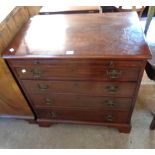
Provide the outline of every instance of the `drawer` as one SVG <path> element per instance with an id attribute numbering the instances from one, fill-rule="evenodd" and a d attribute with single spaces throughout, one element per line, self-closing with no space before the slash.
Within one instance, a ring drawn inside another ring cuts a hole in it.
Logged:
<path id="1" fill-rule="evenodd" d="M 128 111 L 130 108 L 132 101 L 132 99 L 128 98 L 119 98 L 99 97 L 83 96 L 77 95 L 59 94 L 30 94 L 30 97 L 32 102 L 35 106 L 36 107 L 47 107 L 45 108 L 52 107 L 67 107 L 74 108 L 97 109 L 115 110 Z"/>
<path id="2" fill-rule="evenodd" d="M 122 67 L 110 68 L 106 68 L 101 65 L 84 65 L 78 64 L 80 65 L 75 65 L 65 66 L 67 65 L 61 66 L 57 65 L 45 66 L 39 66 L 33 67 L 29 66 L 23 67 L 16 67 L 12 70 L 14 70 L 16 75 L 21 79 L 47 79 L 60 80 L 64 79 L 71 80 L 76 80 L 80 79 L 83 80 L 87 80 L 91 79 L 103 81 L 137 81 L 139 74 L 141 69 L 139 68 L 127 67 L 129 68 Z"/>
<path id="3" fill-rule="evenodd" d="M 122 112 L 106 111 L 100 110 L 96 111 L 92 110 L 81 110 L 65 108 L 63 109 L 54 108 L 49 110 L 45 109 L 38 109 L 37 112 L 38 118 L 54 120 L 61 120 L 80 121 L 97 122 L 117 123 L 126 123 L 128 115 L 128 112 Z"/>
<path id="4" fill-rule="evenodd" d="M 131 60 L 133 61 L 125 60 L 121 60 L 119 61 L 115 60 L 111 60 L 95 59 L 96 58 L 90 59 L 57 59 L 46 59 L 40 58 L 42 59 L 29 59 L 11 60 L 7 60 L 7 61 L 10 66 L 17 67 L 27 67 L 46 66 L 48 67 L 55 66 L 56 68 L 66 66 L 66 67 L 73 66 L 80 66 L 78 65 L 85 66 L 89 66 L 87 67 L 94 66 L 111 67 L 129 67 L 143 66 L 144 64 L 144 62 L 143 61 Z"/>
<path id="5" fill-rule="evenodd" d="M 65 93 L 70 94 L 74 94 L 96 96 L 104 96 L 123 97 L 132 97 L 134 94 L 136 86 L 136 83 L 134 82 L 102 82 L 84 81 L 50 81 L 32 80 L 22 80 L 23 85 L 29 94 L 38 93 L 60 93 L 64 94 Z"/>

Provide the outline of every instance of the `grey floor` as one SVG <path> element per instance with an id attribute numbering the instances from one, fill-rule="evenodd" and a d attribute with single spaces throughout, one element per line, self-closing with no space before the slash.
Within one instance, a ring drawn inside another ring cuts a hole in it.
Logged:
<path id="1" fill-rule="evenodd" d="M 13 148 L 20 149 L 43 148 L 41 149 L 50 148 L 97 148 L 113 148 L 117 149 L 130 148 L 155 148 L 155 131 L 148 130 L 152 119 L 152 116 L 147 106 L 150 103 L 155 103 L 155 83 L 147 78 L 146 74 L 144 74 L 137 101 L 133 114 L 132 119 L 132 129 L 130 134 L 119 133 L 117 129 L 110 128 L 102 126 L 84 125 L 59 124 L 55 124 L 49 128 L 41 128 L 34 124 L 29 124 L 22 120 L 0 119 L 0 148 Z"/>
<path id="2" fill-rule="evenodd" d="M 30 148 L 43 148 L 41 149 L 50 148 L 107 148 L 116 148 L 114 149 L 121 148 L 119 149 L 128 148 L 155 148 L 155 131 L 150 131 L 149 126 L 152 119 L 151 115 L 142 105 L 138 103 L 140 101 L 137 101 L 136 107 L 133 114 L 132 121 L 132 129 L 130 134 L 126 134 L 120 133 L 115 129 L 105 127 L 101 126 L 81 125 L 62 124 L 58 124 L 54 125 L 49 128 L 41 128 L 36 125 L 32 124 L 28 124 L 26 121 L 18 120 L 0 119 L 0 148 L 14 148 L 18 149 L 25 148 L 25 149 Z"/>

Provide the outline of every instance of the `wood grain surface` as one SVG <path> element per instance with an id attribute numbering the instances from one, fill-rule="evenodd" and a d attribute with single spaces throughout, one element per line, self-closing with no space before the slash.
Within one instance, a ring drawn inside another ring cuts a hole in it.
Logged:
<path id="1" fill-rule="evenodd" d="M 16 83 L 16 82 L 12 76 L 12 75 L 6 65 L 3 59 L 0 59 L 0 88 L 1 86 L 0 93 L 0 117 L 23 118 L 28 119 L 28 118 L 32 119 L 34 117 L 28 105 L 28 104 L 22 94 L 19 88 Z"/>
<path id="2" fill-rule="evenodd" d="M 47 15 L 43 16 L 39 15 L 31 19 L 28 24 L 27 23 L 9 46 L 3 53 L 3 57 L 8 58 L 31 58 L 37 57 L 64 58 L 95 58 L 114 59 L 118 58 L 123 59 L 138 59 L 151 58 L 148 46 L 145 42 L 144 36 L 140 25 L 138 15 L 135 13 L 108 13 L 104 14 L 66 15 L 53 15 L 51 16 Z M 8 51 L 12 48 L 15 50 L 12 52 Z"/>

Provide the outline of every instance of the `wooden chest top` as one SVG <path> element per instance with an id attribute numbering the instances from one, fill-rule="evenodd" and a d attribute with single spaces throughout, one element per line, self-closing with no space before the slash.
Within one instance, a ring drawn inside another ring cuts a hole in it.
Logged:
<path id="1" fill-rule="evenodd" d="M 43 16 L 39 15 L 32 18 L 21 30 L 13 40 L 7 49 L 4 51 L 3 56 L 5 58 L 87 58 L 116 59 L 136 59 L 134 60 L 142 59 L 146 59 L 151 58 L 150 52 L 148 47 L 145 41 L 144 37 L 139 21 L 138 17 L 136 13 L 107 13 L 105 14 L 91 14 L 57 15 L 45 15 Z"/>

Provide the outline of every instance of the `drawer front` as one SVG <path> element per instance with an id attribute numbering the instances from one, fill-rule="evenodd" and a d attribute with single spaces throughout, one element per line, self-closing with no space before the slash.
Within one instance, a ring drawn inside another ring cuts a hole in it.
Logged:
<path id="1" fill-rule="evenodd" d="M 17 67 L 34 67 L 39 66 L 39 67 L 43 66 L 47 66 L 48 67 L 52 66 L 56 67 L 56 68 L 65 66 L 66 67 L 74 66 L 75 67 L 80 65 L 83 66 L 89 66 L 87 67 L 94 66 L 111 67 L 131 67 L 142 66 L 144 65 L 143 61 L 128 61 L 124 60 L 121 61 L 111 60 L 95 59 L 95 58 L 91 60 L 91 59 L 59 59 L 60 60 L 54 59 L 46 59 L 46 60 L 42 58 L 43 59 L 34 59 L 30 60 L 26 59 L 14 60 L 8 60 L 8 64 L 9 62 L 10 66 Z"/>
<path id="2" fill-rule="evenodd" d="M 139 75 L 140 69 L 141 68 L 132 68 L 134 67 L 127 68 L 123 67 L 109 68 L 105 68 L 105 67 L 101 65 L 91 66 L 85 65 L 85 66 L 78 64 L 80 65 L 75 65 L 65 66 L 67 65 L 62 66 L 56 65 L 58 66 L 47 66 L 29 67 L 14 67 L 15 73 L 20 79 L 55 79 L 57 80 L 66 79 L 70 80 L 75 79 L 87 80 L 91 79 L 103 81 L 128 81 L 137 81 Z"/>
<path id="3" fill-rule="evenodd" d="M 61 94 L 32 94 L 34 95 L 30 95 L 31 100 L 33 104 L 37 107 L 47 107 L 45 108 L 52 107 L 67 107 L 76 108 L 95 109 L 100 109 L 113 110 L 117 110 L 128 111 L 129 108 L 130 110 L 130 106 L 132 102 L 132 99 L 128 98 L 121 98 L 97 97 L 73 95 Z"/>
<path id="4" fill-rule="evenodd" d="M 123 97 L 132 97 L 134 94 L 136 86 L 136 83 L 132 82 L 101 82 L 83 81 L 50 81 L 32 80 L 23 80 L 22 82 L 25 88 L 29 93 L 29 94 L 36 93 L 59 93 L 65 94 L 64 93 L 84 95 L 97 96 L 104 96 Z"/>
<path id="5" fill-rule="evenodd" d="M 39 118 L 55 120 L 60 120 L 81 121 L 98 122 L 116 123 L 126 123 L 128 115 L 128 112 L 123 112 L 105 111 L 97 110 L 99 111 L 88 110 L 66 109 L 62 109 L 52 108 L 54 109 L 42 110 L 37 110 L 38 119 Z"/>

